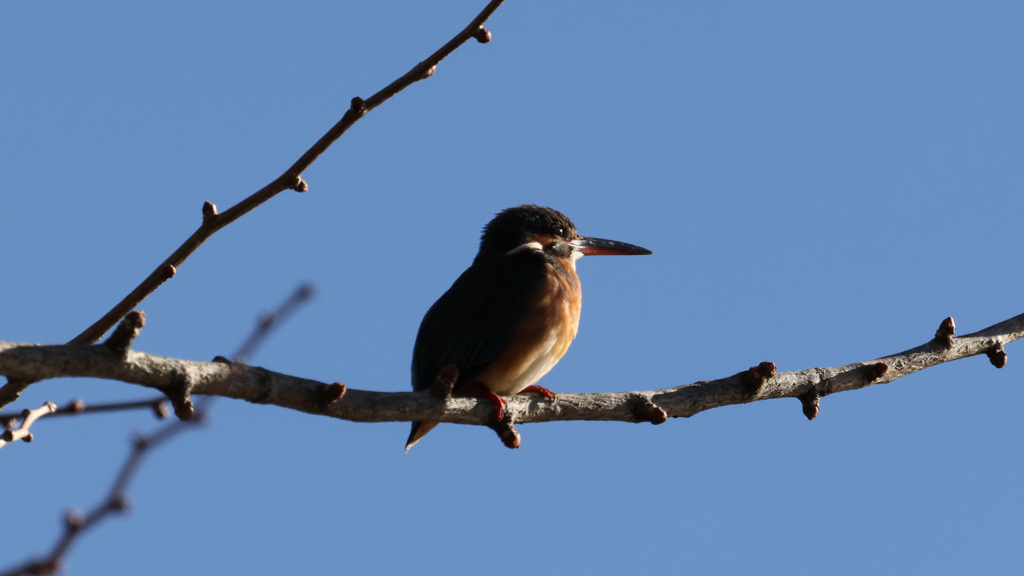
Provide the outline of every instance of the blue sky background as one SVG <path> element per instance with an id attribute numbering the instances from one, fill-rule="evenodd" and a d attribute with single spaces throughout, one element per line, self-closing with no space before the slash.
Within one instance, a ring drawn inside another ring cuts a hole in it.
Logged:
<path id="1" fill-rule="evenodd" d="M 579 267 L 586 295 L 580 334 L 568 355 L 541 383 L 557 392 L 596 392 L 661 388 L 730 375 L 766 359 L 785 371 L 867 360 L 919 345 L 951 314 L 964 334 L 1021 313 L 1021 227 L 1024 210 L 1024 4 L 1017 2 L 677 2 L 561 3 L 511 0 L 489 21 L 493 42 L 467 44 L 422 81 L 365 117 L 305 174 L 311 192 L 282 194 L 210 239 L 143 307 L 149 320 L 135 348 L 160 355 L 205 360 L 234 352 L 258 317 L 306 280 L 317 284 L 319 295 L 274 336 L 253 362 L 277 371 L 374 390 L 408 390 L 411 347 L 422 314 L 472 260 L 481 227 L 502 207 L 542 203 L 568 213 L 583 234 L 632 242 L 655 250 L 650 258 L 584 258 Z M 404 455 L 408 423 L 355 424 L 228 400 L 216 402 L 211 424 L 155 451 L 131 489 L 134 511 L 84 536 L 67 559 L 70 574 L 397 574 L 526 574 L 658 572 L 792 574 L 1019 573 L 1022 567 L 1024 346 L 1013 344 L 1001 372 L 980 357 L 930 369 L 888 385 L 826 397 L 818 420 L 807 422 L 792 399 L 723 408 L 659 426 L 581 422 L 522 425 L 523 449 L 507 451 L 488 429 L 445 424 Z M 486 4 L 477 2 L 6 2 L 0 5 L 0 244 L 0 340 L 65 342 L 104 313 L 195 229 L 205 199 L 225 209 L 276 177 L 341 116 L 352 96 L 370 96 L 444 43 Z M 50 549 L 67 506 L 91 507 L 103 497 L 126 454 L 130 433 L 159 426 L 145 413 L 51 419 L 37 424 L 35 443 L 3 449 L 1 566 Z M 17 408 L 80 397 L 89 402 L 152 397 L 150 390 L 109 381 L 69 380 L 35 384 Z"/>

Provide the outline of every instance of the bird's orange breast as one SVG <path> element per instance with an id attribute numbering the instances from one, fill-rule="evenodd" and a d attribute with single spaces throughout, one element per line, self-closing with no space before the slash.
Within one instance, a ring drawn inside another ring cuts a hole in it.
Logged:
<path id="1" fill-rule="evenodd" d="M 557 257 L 548 258 L 545 282 L 536 300 L 513 333 L 509 343 L 502 352 L 475 380 L 499 395 L 513 395 L 534 384 L 556 364 L 568 349 L 577 332 L 581 307 L 581 290 L 574 263 Z"/>

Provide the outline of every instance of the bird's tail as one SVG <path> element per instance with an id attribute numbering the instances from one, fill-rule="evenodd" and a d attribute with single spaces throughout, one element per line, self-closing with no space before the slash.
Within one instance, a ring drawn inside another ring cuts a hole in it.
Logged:
<path id="1" fill-rule="evenodd" d="M 420 422 L 413 422 L 410 435 L 409 436 L 405 448 L 406 452 L 421 439 L 431 430 L 440 423 L 437 421 L 424 421 Z"/>

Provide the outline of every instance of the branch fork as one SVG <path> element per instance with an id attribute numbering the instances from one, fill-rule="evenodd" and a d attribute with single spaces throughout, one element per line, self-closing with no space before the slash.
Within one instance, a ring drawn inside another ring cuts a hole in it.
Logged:
<path id="1" fill-rule="evenodd" d="M 47 401 L 41 407 L 34 409 L 27 409 L 22 412 L 22 420 L 20 425 L 16 428 L 9 428 L 0 435 L 0 448 L 12 442 L 19 440 L 27 442 L 32 442 L 34 438 L 29 428 L 41 417 L 55 413 L 57 410 L 57 405 L 51 401 Z"/>

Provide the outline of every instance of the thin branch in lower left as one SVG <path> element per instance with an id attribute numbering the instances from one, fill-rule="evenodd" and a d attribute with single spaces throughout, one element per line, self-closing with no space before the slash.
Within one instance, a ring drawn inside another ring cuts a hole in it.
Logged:
<path id="1" fill-rule="evenodd" d="M 173 422 L 164 426 L 149 436 L 139 436 L 134 439 L 132 450 L 117 476 L 106 498 L 88 513 L 84 514 L 74 509 L 68 511 L 65 516 L 63 533 L 46 557 L 30 559 L 23 564 L 12 568 L 0 575 L 5 576 L 23 574 L 53 574 L 61 571 L 63 558 L 72 544 L 78 536 L 104 519 L 114 513 L 126 512 L 130 507 L 127 495 L 127 489 L 134 478 L 144 458 L 151 449 L 165 442 L 188 428 L 191 424 L 202 422 L 203 418 L 199 417 L 189 422 Z"/>
<path id="2" fill-rule="evenodd" d="M 150 450 L 184 431 L 191 425 L 204 422 L 213 397 L 204 397 L 195 403 L 191 418 L 169 423 L 148 436 L 137 436 L 133 442 L 133 448 L 113 483 L 105 499 L 86 515 L 72 509 L 65 516 L 64 531 L 49 553 L 43 558 L 32 559 L 1 574 L 0 576 L 24 574 L 53 574 L 61 570 L 64 557 L 72 544 L 80 535 L 112 514 L 125 512 L 130 508 L 127 491 L 143 460 Z M 80 399 L 59 410 L 51 401 L 35 411 L 27 411 L 18 431 L 8 430 L 4 435 L 5 440 L 10 433 L 11 439 L 7 442 L 20 438 L 13 436 L 23 430 L 29 440 L 28 428 L 40 415 L 81 413 L 89 411 L 107 411 L 146 407 L 151 407 L 166 416 L 167 410 L 166 401 L 162 398 L 146 401 L 99 405 L 88 409 Z M 302 304 L 309 300 L 314 292 L 312 285 L 307 284 L 300 287 L 274 311 L 264 316 L 236 355 L 236 360 L 240 360 L 244 353 L 250 353 L 269 336 L 273 329 L 290 316 Z M 345 394 L 346 388 L 343 384 L 338 383 L 327 387 L 326 405 L 338 400 Z M 7 443 L 0 439 L 0 447 Z"/>

